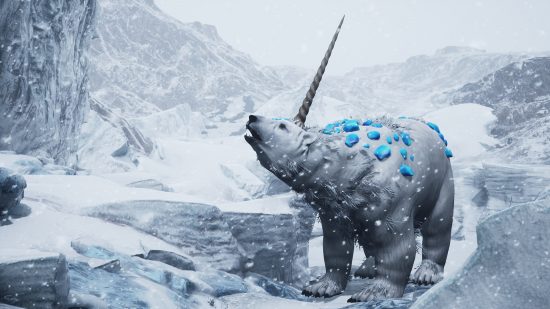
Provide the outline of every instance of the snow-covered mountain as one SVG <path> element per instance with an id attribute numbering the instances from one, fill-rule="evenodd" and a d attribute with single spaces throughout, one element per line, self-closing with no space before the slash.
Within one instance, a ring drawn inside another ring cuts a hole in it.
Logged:
<path id="1" fill-rule="evenodd" d="M 100 14 L 97 30 L 97 36 L 92 45 L 92 66 L 90 74 L 90 82 L 92 95 L 111 108 L 117 110 L 123 115 L 132 117 L 146 115 L 182 104 L 187 104 L 195 111 L 200 111 L 208 115 L 219 115 L 223 118 L 229 118 L 254 110 L 258 102 L 263 102 L 283 89 L 283 84 L 274 72 L 257 64 L 246 54 L 234 49 L 219 36 L 215 27 L 197 22 L 183 23 L 170 17 L 158 9 L 153 1 L 141 0 L 124 1 L 108 0 L 99 0 Z"/>
<path id="2" fill-rule="evenodd" d="M 455 103 L 470 102 L 481 104 L 493 108 L 497 119 L 496 125 L 492 128 L 492 133 L 501 139 L 501 145 L 495 150 L 508 160 L 515 162 L 529 163 L 538 162 L 549 164 L 550 158 L 550 57 L 539 57 L 512 63 L 484 77 L 479 81 L 467 84 L 454 92 L 449 93 L 449 100 Z"/>
<path id="3" fill-rule="evenodd" d="M 389 114 L 394 116 L 405 115 L 422 115 L 435 109 L 448 105 L 443 94 L 448 91 L 457 89 L 467 83 L 475 81 L 515 61 L 526 59 L 529 55 L 521 54 L 511 54 L 488 53 L 482 50 L 464 47 L 451 47 L 438 50 L 432 55 L 422 55 L 411 57 L 404 62 L 358 68 L 342 76 L 328 76 L 324 77 L 311 110 L 308 124 L 319 125 L 341 117 Z M 314 73 L 312 70 L 310 78 L 303 79 L 302 70 L 292 71 L 287 68 L 281 74 L 286 72 L 298 82 L 294 90 L 285 92 L 273 98 L 261 107 L 258 113 L 273 116 L 291 116 L 295 114 L 306 92 Z M 338 57 L 337 47 L 333 57 Z"/>
<path id="4" fill-rule="evenodd" d="M 96 11 L 96 1 L 80 1 L 68 2 L 56 1 L 1 1 L 0 9 L 0 150 L 11 150 L 21 153 L 30 153 L 51 158 L 65 164 L 74 162 L 70 156 L 76 151 L 79 130 L 88 109 L 87 75 L 88 63 L 87 52 L 94 27 Z"/>

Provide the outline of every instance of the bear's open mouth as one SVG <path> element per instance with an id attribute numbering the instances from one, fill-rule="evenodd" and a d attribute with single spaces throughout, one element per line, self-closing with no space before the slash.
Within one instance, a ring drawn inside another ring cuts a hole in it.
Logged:
<path id="1" fill-rule="evenodd" d="M 256 140 L 261 141 L 261 139 L 259 135 L 249 124 L 246 125 L 247 130 L 245 134 L 245 138 L 247 141 L 251 141 Z"/>

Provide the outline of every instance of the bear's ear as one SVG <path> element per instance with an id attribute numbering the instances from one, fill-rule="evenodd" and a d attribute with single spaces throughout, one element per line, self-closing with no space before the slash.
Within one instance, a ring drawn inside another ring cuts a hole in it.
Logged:
<path id="1" fill-rule="evenodd" d="M 309 132 L 305 132 L 303 136 L 303 143 L 307 146 L 311 145 L 317 138 L 318 137 L 314 134 Z"/>

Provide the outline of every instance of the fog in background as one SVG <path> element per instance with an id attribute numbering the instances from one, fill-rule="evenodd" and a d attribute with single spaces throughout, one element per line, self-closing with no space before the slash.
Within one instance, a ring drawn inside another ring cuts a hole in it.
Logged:
<path id="1" fill-rule="evenodd" d="M 329 73 L 343 73 L 355 67 L 401 61 L 412 55 L 429 54 L 442 47 L 452 45 L 470 46 L 494 52 L 505 51 L 535 51 L 550 50 L 550 20 L 547 16 L 550 11 L 550 1 L 434 1 L 366 1 L 264 0 L 260 1 L 240 0 L 225 1 L 221 0 L 154 0 L 162 10 L 184 22 L 198 21 L 216 26 L 220 35 L 236 48 L 250 54 L 259 63 L 269 65 L 290 64 L 313 68 L 317 66 L 342 15 L 347 14 L 335 53 L 328 68 Z"/>

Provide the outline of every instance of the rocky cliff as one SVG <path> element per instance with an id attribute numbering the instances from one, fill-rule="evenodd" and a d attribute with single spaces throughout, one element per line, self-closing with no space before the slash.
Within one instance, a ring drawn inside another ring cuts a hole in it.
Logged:
<path id="1" fill-rule="evenodd" d="M 96 13 L 96 0 L 83 1 L 39 0 L 37 1 L 1 1 L 0 7 L 0 150 L 13 150 L 19 153 L 31 153 L 53 158 L 58 162 L 69 163 L 76 146 L 76 139 L 82 122 L 88 109 L 87 72 L 88 67 L 87 52 L 93 32 Z"/>
<path id="2" fill-rule="evenodd" d="M 538 57 L 523 61 L 512 63 L 484 77 L 476 82 L 470 83 L 453 92 L 449 92 L 449 100 L 455 103 L 476 103 L 491 107 L 498 119 L 492 130 L 493 134 L 503 140 L 498 150 L 506 159 L 514 162 L 527 163 L 539 162 L 548 164 L 550 160 L 550 125 L 550 57 Z"/>

